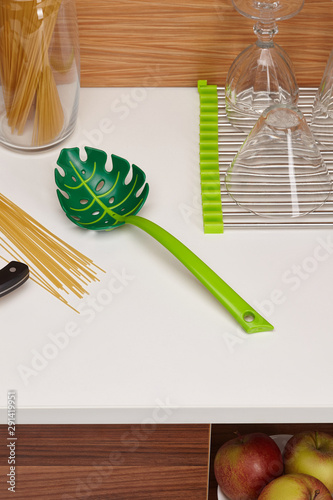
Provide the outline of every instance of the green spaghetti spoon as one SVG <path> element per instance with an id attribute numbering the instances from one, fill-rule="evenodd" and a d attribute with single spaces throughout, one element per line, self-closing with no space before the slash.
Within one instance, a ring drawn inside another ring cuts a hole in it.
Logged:
<path id="1" fill-rule="evenodd" d="M 58 188 L 57 192 L 60 203 L 68 218 L 80 227 L 95 230 L 111 230 L 126 223 L 139 227 L 158 241 L 186 266 L 201 283 L 208 289 L 233 316 L 247 333 L 252 333 L 273 330 L 273 326 L 269 323 L 247 303 L 211 269 L 189 249 L 176 238 L 156 224 L 136 215 L 142 207 L 148 195 L 149 189 L 144 172 L 135 165 L 131 166 L 125 159 L 112 155 L 112 170 L 106 170 L 107 154 L 101 150 L 85 147 L 87 158 L 84 162 L 80 158 L 80 152 L 78 148 L 63 149 L 60 154 L 57 163 L 62 170 L 55 169 L 55 178 Z"/>

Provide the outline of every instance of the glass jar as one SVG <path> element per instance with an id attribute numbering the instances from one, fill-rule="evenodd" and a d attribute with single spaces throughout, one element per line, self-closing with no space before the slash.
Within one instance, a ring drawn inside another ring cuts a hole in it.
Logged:
<path id="1" fill-rule="evenodd" d="M 79 42 L 75 0 L 1 0 L 0 7 L 0 76 L 1 80 L 0 103 L 0 143 L 18 150 L 38 150 L 48 148 L 64 140 L 73 132 L 77 120 L 80 84 L 80 71 Z"/>

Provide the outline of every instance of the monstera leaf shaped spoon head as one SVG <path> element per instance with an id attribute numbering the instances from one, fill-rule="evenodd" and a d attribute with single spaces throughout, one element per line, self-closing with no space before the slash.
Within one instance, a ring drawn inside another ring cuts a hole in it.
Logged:
<path id="1" fill-rule="evenodd" d="M 61 170 L 56 169 L 55 178 L 58 188 L 57 193 L 61 206 L 69 219 L 76 224 L 87 229 L 98 230 L 109 230 L 124 224 L 127 216 L 137 214 L 147 199 L 149 189 L 144 172 L 135 165 L 131 166 L 127 160 L 115 155 L 111 155 L 112 161 L 112 170 L 107 170 L 106 166 L 107 160 L 107 154 L 101 150 L 85 147 L 87 159 L 81 161 L 79 148 L 68 148 L 61 151 L 57 163 Z"/>

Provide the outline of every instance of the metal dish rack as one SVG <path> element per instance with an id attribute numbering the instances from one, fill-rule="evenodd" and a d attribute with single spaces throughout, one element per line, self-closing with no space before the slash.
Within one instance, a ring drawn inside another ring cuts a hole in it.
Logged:
<path id="1" fill-rule="evenodd" d="M 226 115 L 225 104 L 225 93 L 223 87 L 216 87 L 217 95 L 218 125 L 217 129 L 218 153 L 218 166 L 223 217 L 223 224 L 224 228 L 240 228 L 244 229 L 253 228 L 303 228 L 318 227 L 325 228 L 333 226 L 333 191 L 324 205 L 310 214 L 294 218 L 287 218 L 279 217 L 269 218 L 261 217 L 250 212 L 237 205 L 227 192 L 224 184 L 225 174 L 233 159 L 242 144 L 246 138 L 246 134 L 235 129 L 229 122 Z M 301 88 L 298 105 L 308 121 L 311 117 L 313 102 L 317 88 Z M 332 150 L 321 150 L 325 162 L 331 176 L 333 176 L 333 143 Z M 205 232 L 223 232 L 216 230 L 205 230 Z"/>

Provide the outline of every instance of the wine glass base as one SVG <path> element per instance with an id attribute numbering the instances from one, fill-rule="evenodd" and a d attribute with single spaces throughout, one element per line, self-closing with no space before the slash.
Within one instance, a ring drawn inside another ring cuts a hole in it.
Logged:
<path id="1" fill-rule="evenodd" d="M 251 112 L 248 110 L 243 108 L 239 109 L 235 106 L 233 102 L 226 98 L 226 112 L 228 120 L 232 126 L 238 130 L 247 134 L 251 131 L 261 114 Z"/>
<path id="2" fill-rule="evenodd" d="M 277 21 L 289 19 L 298 14 L 304 6 L 304 0 L 232 0 L 233 5 L 238 12 L 245 17 L 257 20 L 264 20 Z"/>
<path id="3" fill-rule="evenodd" d="M 298 99 L 292 99 L 289 94 L 282 89 L 279 92 L 270 94 L 262 92 L 260 93 L 255 93 L 251 88 L 238 95 L 238 99 L 241 104 L 237 106 L 237 103 L 232 102 L 226 95 L 226 112 L 228 120 L 235 128 L 247 134 L 250 132 L 264 111 L 271 106 L 279 104 L 282 105 L 295 104 Z M 248 101 L 248 106 L 245 105 Z"/>
<path id="4" fill-rule="evenodd" d="M 248 133 L 266 108 L 277 104 L 288 105 L 297 104 L 299 89 L 294 74 L 292 64 L 286 52 L 278 45 L 272 43 L 266 46 L 257 42 L 244 49 L 234 61 L 229 70 L 226 83 L 226 108 L 228 119 L 236 128 Z"/>

